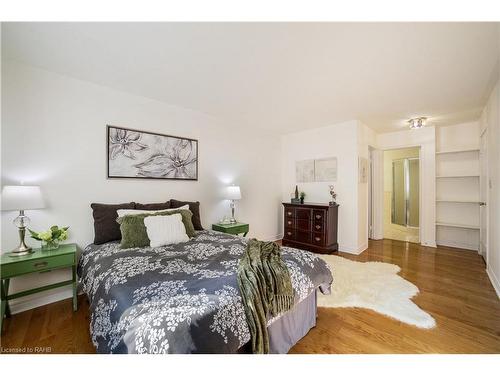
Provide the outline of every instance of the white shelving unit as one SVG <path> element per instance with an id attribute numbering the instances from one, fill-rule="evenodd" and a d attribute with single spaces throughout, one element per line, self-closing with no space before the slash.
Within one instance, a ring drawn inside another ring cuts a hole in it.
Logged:
<path id="1" fill-rule="evenodd" d="M 456 228 L 471 229 L 475 230 L 479 229 L 479 226 L 473 225 L 464 224 L 450 223 L 440 222 L 436 222 L 436 226 L 451 227 Z"/>
<path id="2" fill-rule="evenodd" d="M 452 200 L 446 199 L 437 199 L 436 202 L 439 203 L 454 203 L 473 204 L 479 204 L 480 202 L 481 201 L 475 200 L 462 200 L 456 199 Z"/>
<path id="3" fill-rule="evenodd" d="M 481 176 L 477 175 L 437 175 L 436 178 L 478 178 Z"/>
<path id="4" fill-rule="evenodd" d="M 469 148 L 442 150 L 436 152 L 436 241 L 438 245 L 459 247 L 478 251 L 479 240 L 479 148 Z"/>
<path id="5" fill-rule="evenodd" d="M 472 148 L 468 149 L 453 150 L 443 151 L 437 151 L 436 154 L 437 155 L 447 154 L 456 153 L 476 152 L 477 152 L 481 151 L 478 149 L 480 148 Z"/>

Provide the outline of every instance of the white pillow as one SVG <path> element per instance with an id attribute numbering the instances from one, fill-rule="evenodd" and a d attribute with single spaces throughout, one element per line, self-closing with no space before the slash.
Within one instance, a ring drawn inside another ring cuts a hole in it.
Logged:
<path id="1" fill-rule="evenodd" d="M 156 247 L 190 241 L 186 233 L 185 227 L 182 221 L 182 217 L 179 213 L 167 216 L 149 216 L 144 219 L 144 223 L 146 227 L 148 238 L 149 238 L 151 247 Z"/>
<path id="2" fill-rule="evenodd" d="M 189 210 L 189 205 L 185 205 L 177 208 L 158 210 L 151 210 L 129 209 L 118 209 L 117 211 L 118 217 L 122 217 L 128 215 L 150 214 L 155 214 L 159 213 L 172 211 L 177 210 Z"/>

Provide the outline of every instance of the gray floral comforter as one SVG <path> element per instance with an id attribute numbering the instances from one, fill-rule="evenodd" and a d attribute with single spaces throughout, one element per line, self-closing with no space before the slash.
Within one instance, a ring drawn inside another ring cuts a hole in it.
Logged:
<path id="1" fill-rule="evenodd" d="M 89 299 L 91 316 L 90 328 L 92 340 L 98 352 L 105 353 L 233 353 L 250 340 L 250 336 L 237 283 L 236 273 L 239 259 L 245 250 L 247 239 L 210 231 L 201 231 L 187 243 L 155 248 L 138 248 L 122 250 L 116 241 L 101 245 L 88 245 L 80 258 L 78 269 L 81 284 Z M 318 287 L 328 288 L 332 281 L 331 273 L 325 262 L 310 252 L 284 247 L 282 253 L 290 272 L 297 302 L 305 298 Z"/>

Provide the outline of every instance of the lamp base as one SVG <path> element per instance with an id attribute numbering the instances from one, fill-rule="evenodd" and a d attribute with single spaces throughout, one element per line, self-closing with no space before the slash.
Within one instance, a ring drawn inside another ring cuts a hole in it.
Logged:
<path id="1" fill-rule="evenodd" d="M 24 215 L 24 211 L 21 209 L 20 214 L 16 220 L 19 224 L 18 230 L 19 234 L 20 243 L 17 248 L 16 248 L 9 253 L 9 256 L 14 257 L 27 255 L 34 251 L 33 249 L 25 244 L 25 240 L 26 222 L 29 223 L 29 219 Z"/>
<path id="2" fill-rule="evenodd" d="M 229 224 L 236 224 L 237 222 L 234 215 L 235 208 L 235 204 L 234 200 L 231 200 L 231 205 L 230 203 L 231 211 L 232 215 L 229 222 L 231 223 Z"/>
<path id="3" fill-rule="evenodd" d="M 33 252 L 33 250 L 32 248 L 23 246 L 25 244 L 22 244 L 17 247 L 17 248 L 13 250 L 9 253 L 7 254 L 11 257 L 15 257 L 27 255 Z"/>

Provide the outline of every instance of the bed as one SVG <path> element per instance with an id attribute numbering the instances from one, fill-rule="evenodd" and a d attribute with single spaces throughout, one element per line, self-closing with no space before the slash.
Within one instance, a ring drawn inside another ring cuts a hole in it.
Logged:
<path id="1" fill-rule="evenodd" d="M 91 319 L 90 328 L 92 340 L 98 353 L 234 353 L 247 351 L 250 335 L 238 287 L 236 274 L 239 260 L 245 250 L 247 239 L 217 232 L 203 230 L 198 232 L 189 242 L 154 248 L 149 247 L 122 249 L 117 241 L 87 246 L 79 259 L 78 272 L 83 289 L 89 298 Z M 329 293 L 332 280 L 332 275 L 326 263 L 313 253 L 283 246 L 282 256 L 289 269 L 295 294 L 295 303 L 293 308 L 280 316 L 268 318 L 271 353 L 285 353 L 316 324 L 316 292 Z"/>

